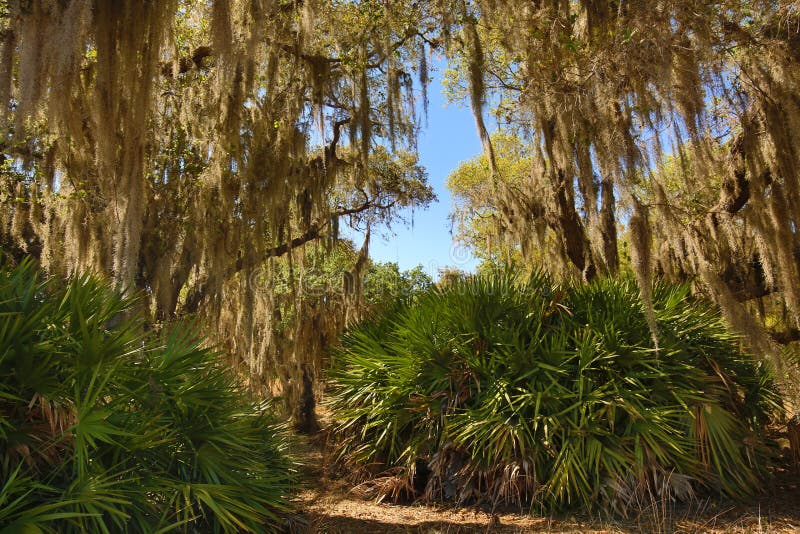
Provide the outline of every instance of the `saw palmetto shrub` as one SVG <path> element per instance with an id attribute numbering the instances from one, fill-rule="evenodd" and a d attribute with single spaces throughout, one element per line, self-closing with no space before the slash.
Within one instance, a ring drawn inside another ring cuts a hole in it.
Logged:
<path id="1" fill-rule="evenodd" d="M 83 275 L 69 282 L 41 277 L 31 262 L 0 269 L 0 532 L 75 532 L 246 531 L 263 532 L 278 529 L 294 480 L 293 467 L 285 452 L 286 437 L 266 406 L 250 400 L 236 380 L 190 328 L 178 329 L 158 338 L 146 334 L 132 301 L 98 279 Z"/>
<path id="2" fill-rule="evenodd" d="M 557 287 L 541 274 L 522 281 L 506 272 L 457 280 L 347 331 L 334 362 L 331 405 L 337 424 L 334 434 L 337 457 L 370 481 L 365 487 L 379 494 L 469 503 L 482 502 L 557 510 L 572 508 L 615 510 L 618 514 L 656 498 L 687 500 L 701 493 L 741 497 L 759 488 L 770 458 L 762 430 L 779 409 L 768 369 L 740 351 L 737 338 L 728 331 L 715 308 L 690 297 L 688 286 L 655 285 L 652 294 L 658 344 L 656 349 L 635 281 L 610 279 L 575 287 Z"/>

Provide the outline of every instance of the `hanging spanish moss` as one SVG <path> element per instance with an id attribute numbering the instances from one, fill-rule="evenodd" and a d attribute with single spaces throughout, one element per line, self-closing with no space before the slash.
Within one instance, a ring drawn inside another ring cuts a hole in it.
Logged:
<path id="1" fill-rule="evenodd" d="M 588 279 L 619 270 L 618 225 L 625 230 L 633 267 L 646 304 L 653 276 L 696 280 L 697 289 L 718 301 L 729 320 L 760 353 L 775 354 L 776 348 L 754 314 L 764 298 L 783 311 L 790 331 L 800 325 L 800 245 L 797 228 L 800 223 L 800 155 L 793 140 L 800 131 L 800 103 L 795 95 L 800 79 L 800 13 L 795 2 L 718 0 L 714 2 L 656 1 L 652 2 L 602 1 L 509 2 L 501 0 L 478 0 L 466 3 L 478 14 L 476 27 L 469 20 L 460 25 L 465 38 L 451 41 L 451 53 L 469 65 L 483 61 L 482 74 L 490 77 L 486 91 L 494 90 L 497 121 L 529 138 L 530 174 L 501 180 L 490 218 L 511 249 L 542 258 L 558 275 Z M 481 89 L 471 68 L 462 75 L 473 91 Z M 470 102 L 484 102 L 487 96 L 469 94 Z M 474 43 L 476 33 L 483 46 Z"/>
<path id="2" fill-rule="evenodd" d="M 391 163 L 398 172 L 394 182 L 383 182 L 379 173 L 395 155 L 386 153 L 376 171 L 373 150 L 391 144 L 402 155 L 415 148 L 418 129 L 414 83 L 409 73 L 424 59 L 420 8 L 316 1 L 301 2 L 172 0 L 161 2 L 79 0 L 10 2 L 0 15 L 0 124 L 5 132 L 0 142 L 4 166 L 2 242 L 18 253 L 36 253 L 47 270 L 66 273 L 91 270 L 107 274 L 124 286 L 146 291 L 154 321 L 160 322 L 195 313 L 217 329 L 235 364 L 260 388 L 276 375 L 286 386 L 313 376 L 320 344 L 311 333 L 331 329 L 297 320 L 291 352 L 275 348 L 276 313 L 285 305 L 271 294 L 275 261 L 303 266 L 306 245 L 329 241 L 340 219 L 389 220 L 400 210 L 429 202 L 433 196 L 415 159 Z M 302 280 L 295 280 L 294 313 L 303 318 Z"/>
<path id="3" fill-rule="evenodd" d="M 427 203 L 433 196 L 413 158 L 420 126 L 416 105 L 425 103 L 429 53 L 442 47 L 459 66 L 491 170 L 489 196 L 495 204 L 486 236 L 504 255 L 542 259 L 560 277 L 588 280 L 618 271 L 629 253 L 645 299 L 653 277 L 696 280 L 696 290 L 713 297 L 755 350 L 775 353 L 775 342 L 761 326 L 778 313 L 788 332 L 800 329 L 800 155 L 793 141 L 800 129 L 800 10 L 789 0 L 532 1 L 460 0 L 363 2 L 238 0 L 198 1 L 12 0 L 0 13 L 0 147 L 2 171 L 0 242 L 16 254 L 35 254 L 50 272 L 98 271 L 145 293 L 155 323 L 195 313 L 217 329 L 237 366 L 260 388 L 275 374 L 290 397 L 302 399 L 313 376 L 319 344 L 312 327 L 300 322 L 276 334 L 288 305 L 296 316 L 321 317 L 304 305 L 301 275 L 309 247 L 332 248 L 340 222 L 364 231 L 391 220 L 400 209 Z M 486 125 L 487 104 L 491 104 L 497 121 L 525 138 L 527 171 L 504 175 Z M 342 305 L 342 317 L 358 317 L 360 258 L 354 255 Z M 291 299 L 265 291 L 287 269 Z M 291 351 L 277 348 L 279 338 L 294 343 Z"/>

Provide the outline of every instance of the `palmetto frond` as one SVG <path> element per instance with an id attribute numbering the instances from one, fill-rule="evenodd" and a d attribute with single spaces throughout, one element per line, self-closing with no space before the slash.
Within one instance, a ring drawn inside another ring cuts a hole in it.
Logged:
<path id="1" fill-rule="evenodd" d="M 160 339 L 145 333 L 134 308 L 135 301 L 94 277 L 82 276 L 68 282 L 40 278 L 31 262 L 14 268 L 0 266 L 0 481 L 0 530 L 44 532 L 155 532 L 163 529 L 261 532 L 276 529 L 278 515 L 286 510 L 294 475 L 285 450 L 285 436 L 267 406 L 253 401 L 192 328 L 177 328 Z"/>
<path id="2" fill-rule="evenodd" d="M 337 421 L 338 457 L 352 463 L 397 469 L 420 489 L 419 462 L 429 467 L 420 496 L 437 499 L 528 504 L 549 509 L 577 506 L 588 508 L 611 507 L 622 513 L 645 492 L 684 499 L 698 491 L 715 490 L 736 497 L 756 490 L 768 461 L 761 429 L 778 407 L 767 369 L 743 353 L 714 308 L 691 298 L 687 286 L 656 285 L 652 293 L 660 343 L 655 349 L 636 284 L 631 280 L 605 280 L 579 287 L 560 287 L 539 273 L 523 281 L 507 271 L 467 278 L 435 290 L 346 333 L 331 375 L 335 386 L 331 404 Z"/>

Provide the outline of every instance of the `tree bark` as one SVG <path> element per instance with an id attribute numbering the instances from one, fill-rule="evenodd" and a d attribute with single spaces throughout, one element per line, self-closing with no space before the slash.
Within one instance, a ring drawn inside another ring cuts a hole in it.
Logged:
<path id="1" fill-rule="evenodd" d="M 575 209 L 574 192 L 572 185 L 568 181 L 563 170 L 559 169 L 556 174 L 557 181 L 556 200 L 557 211 L 551 221 L 551 225 L 555 231 L 563 236 L 566 255 L 581 273 L 585 281 L 590 281 L 596 277 L 597 271 L 591 253 L 583 222 Z"/>

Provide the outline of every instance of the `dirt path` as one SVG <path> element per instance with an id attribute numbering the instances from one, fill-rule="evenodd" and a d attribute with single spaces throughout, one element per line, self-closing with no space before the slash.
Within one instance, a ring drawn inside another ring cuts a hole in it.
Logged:
<path id="1" fill-rule="evenodd" d="M 306 440 L 303 449 L 304 474 L 307 487 L 298 497 L 297 504 L 300 511 L 293 528 L 295 532 L 350 534 L 414 533 L 425 534 L 499 533 L 636 533 L 640 532 L 713 533 L 800 533 L 800 477 L 786 474 L 777 477 L 771 491 L 748 505 L 727 506 L 711 503 L 702 503 L 690 510 L 674 510 L 655 514 L 644 514 L 637 518 L 624 521 L 608 521 L 563 517 L 555 518 L 509 513 L 492 514 L 478 509 L 380 503 L 359 498 L 344 480 L 330 478 L 321 446 L 313 440 Z"/>

